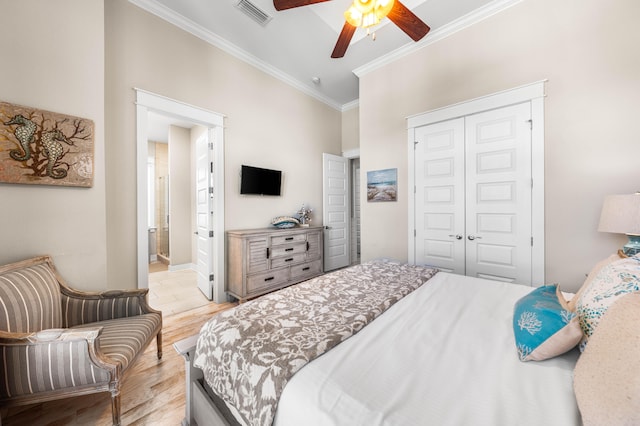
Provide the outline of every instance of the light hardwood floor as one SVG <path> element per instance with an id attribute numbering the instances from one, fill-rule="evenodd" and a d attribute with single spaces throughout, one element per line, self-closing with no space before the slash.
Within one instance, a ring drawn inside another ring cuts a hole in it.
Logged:
<path id="1" fill-rule="evenodd" d="M 172 346 L 174 342 L 198 333 L 203 323 L 214 314 L 236 305 L 231 303 L 219 304 L 209 303 L 204 306 L 172 315 L 163 314 L 163 360 L 157 360 L 155 339 L 129 371 L 121 388 L 121 399 L 122 425 L 179 425 L 184 417 L 185 403 L 185 388 L 184 359 L 176 353 Z M 40 404 L 0 409 L 2 426 L 21 425 L 39 426 L 84 425 L 111 426 L 111 408 L 110 393 L 103 393 L 70 398 Z"/>

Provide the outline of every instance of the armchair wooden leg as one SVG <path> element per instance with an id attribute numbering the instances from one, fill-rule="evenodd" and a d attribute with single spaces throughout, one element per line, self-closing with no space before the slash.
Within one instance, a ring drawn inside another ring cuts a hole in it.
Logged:
<path id="1" fill-rule="evenodd" d="M 113 426 L 119 426 L 121 425 L 120 420 L 120 394 L 119 390 L 115 390 L 117 391 L 112 391 L 112 416 Z"/>
<path id="2" fill-rule="evenodd" d="M 157 335 L 157 357 L 158 359 L 162 359 L 162 332 L 160 331 Z"/>

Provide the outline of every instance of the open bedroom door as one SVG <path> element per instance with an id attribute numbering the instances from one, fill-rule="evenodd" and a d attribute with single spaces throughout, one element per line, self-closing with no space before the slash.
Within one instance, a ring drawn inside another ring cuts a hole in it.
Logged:
<path id="1" fill-rule="evenodd" d="M 208 299 L 220 304 L 226 301 L 226 294 L 224 290 L 224 216 L 224 196 L 222 192 L 223 166 L 218 159 L 223 158 L 222 145 L 222 126 L 208 129 L 197 138 L 195 147 L 196 155 L 196 254 L 197 286 Z"/>
<path id="2" fill-rule="evenodd" d="M 323 224 L 324 268 L 325 272 L 348 266 L 350 262 L 350 225 L 349 196 L 349 158 L 323 153 Z"/>
<path id="3" fill-rule="evenodd" d="M 213 262 L 214 254 L 214 241 L 213 218 L 214 213 L 213 198 L 213 183 L 212 174 L 213 170 L 212 151 L 212 146 L 209 142 L 207 133 L 203 133 L 196 141 L 196 230 L 197 286 L 207 299 L 212 300 L 215 275 Z"/>

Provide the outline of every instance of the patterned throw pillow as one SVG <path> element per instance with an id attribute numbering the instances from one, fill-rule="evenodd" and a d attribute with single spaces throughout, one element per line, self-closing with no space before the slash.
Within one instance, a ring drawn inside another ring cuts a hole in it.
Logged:
<path id="1" fill-rule="evenodd" d="M 560 355 L 574 348 L 581 341 L 582 333 L 576 314 L 565 309 L 561 306 L 558 296 L 559 289 L 557 285 L 548 285 L 537 288 L 516 302 L 514 309 L 513 326 L 518 355 L 521 361 L 540 361 Z"/>
<path id="2" fill-rule="evenodd" d="M 600 270 L 593 280 L 581 295 L 576 305 L 576 310 L 584 336 L 580 344 L 580 350 L 584 351 L 590 337 L 593 333 L 607 310 L 618 298 L 629 293 L 640 291 L 640 255 L 632 257 L 621 259 L 609 264 Z"/>

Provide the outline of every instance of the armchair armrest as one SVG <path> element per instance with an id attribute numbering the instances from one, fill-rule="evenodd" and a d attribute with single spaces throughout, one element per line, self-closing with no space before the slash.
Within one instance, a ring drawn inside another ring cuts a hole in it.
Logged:
<path id="1" fill-rule="evenodd" d="M 84 292 L 61 285 L 63 326 L 68 327 L 101 321 L 134 316 L 150 313 L 162 314 L 161 312 L 153 309 L 148 304 L 147 299 L 148 289 L 120 290 L 110 290 L 102 292 Z"/>
<path id="2" fill-rule="evenodd" d="M 66 389 L 75 389 L 81 387 L 94 387 L 101 384 L 108 390 L 109 383 L 118 373 L 119 366 L 101 353 L 98 339 L 103 327 L 80 329 L 49 329 L 31 333 L 13 333 L 0 331 L 0 366 L 7 376 L 0 385 L 0 400 L 26 398 L 34 394 L 42 392 L 47 393 L 62 392 Z M 58 369 L 62 365 L 67 366 L 62 370 Z"/>
<path id="3" fill-rule="evenodd" d="M 62 342 L 66 342 L 79 340 L 94 341 L 101 333 L 102 327 L 90 327 L 79 329 L 48 329 L 30 333 L 13 333 L 0 331 L 0 345 L 34 345 L 43 343 Z"/>

